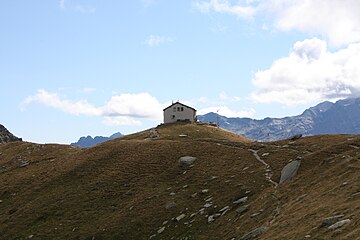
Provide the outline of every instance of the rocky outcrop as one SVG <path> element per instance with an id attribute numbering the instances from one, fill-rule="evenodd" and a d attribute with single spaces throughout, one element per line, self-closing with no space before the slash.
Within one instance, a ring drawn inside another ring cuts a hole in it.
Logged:
<path id="1" fill-rule="evenodd" d="M 2 125 L 0 123 L 0 144 L 5 143 L 17 141 L 22 141 L 22 139 L 15 136 L 10 132 Z"/>

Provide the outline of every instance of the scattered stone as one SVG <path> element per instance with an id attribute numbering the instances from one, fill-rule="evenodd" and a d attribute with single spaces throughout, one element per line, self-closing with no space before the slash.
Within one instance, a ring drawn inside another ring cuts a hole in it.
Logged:
<path id="1" fill-rule="evenodd" d="M 208 189 L 204 189 L 200 192 L 204 194 L 205 194 L 209 192 L 209 190 Z"/>
<path id="2" fill-rule="evenodd" d="M 173 196 L 176 194 L 173 192 L 172 192 L 168 195 Z"/>
<path id="3" fill-rule="evenodd" d="M 166 225 L 168 223 L 167 219 L 166 221 L 164 221 L 162 225 Z"/>
<path id="4" fill-rule="evenodd" d="M 324 218 L 321 225 L 322 227 L 325 226 L 330 226 L 337 222 L 345 216 L 341 214 L 342 215 L 337 215 L 325 218 L 325 220 Z"/>
<path id="5" fill-rule="evenodd" d="M 20 165 L 20 167 L 25 167 L 29 165 L 30 164 L 29 161 L 22 161 Z"/>
<path id="6" fill-rule="evenodd" d="M 243 167 L 243 171 L 247 170 L 248 168 L 249 170 L 249 167 L 245 167 L 244 169 Z"/>
<path id="7" fill-rule="evenodd" d="M 222 215 L 218 213 L 215 214 L 211 215 L 208 217 L 208 223 L 210 223 L 214 221 L 216 221 L 214 220 L 220 216 Z"/>
<path id="8" fill-rule="evenodd" d="M 190 216 L 190 218 L 192 218 L 196 216 L 198 214 L 196 213 L 192 213 Z"/>
<path id="9" fill-rule="evenodd" d="M 207 203 L 203 206 L 206 208 L 208 208 L 212 206 L 214 204 L 210 203 Z"/>
<path id="10" fill-rule="evenodd" d="M 253 218 L 261 214 L 261 212 L 257 212 L 251 215 L 249 216 L 252 218 Z"/>
<path id="11" fill-rule="evenodd" d="M 360 190 L 359 192 L 354 193 L 353 192 L 352 197 L 360 197 Z"/>
<path id="12" fill-rule="evenodd" d="M 2 201 L 4 200 L 0 200 L 0 203 L 4 202 Z"/>
<path id="13" fill-rule="evenodd" d="M 28 239 L 32 239 L 34 236 L 35 235 L 30 235 L 29 234 Z"/>
<path id="14" fill-rule="evenodd" d="M 212 176 L 210 180 L 213 180 L 218 179 L 218 176 Z"/>
<path id="15" fill-rule="evenodd" d="M 239 204 L 247 202 L 248 198 L 246 195 L 245 197 L 243 197 L 233 202 L 235 204 Z"/>
<path id="16" fill-rule="evenodd" d="M 268 153 L 264 153 L 262 154 L 263 158 L 264 156 L 268 156 L 270 154 Z"/>
<path id="17" fill-rule="evenodd" d="M 236 209 L 236 213 L 241 215 L 242 214 L 246 212 L 247 210 L 248 212 L 249 206 L 250 205 L 244 205 L 242 206 L 241 206 Z"/>
<path id="18" fill-rule="evenodd" d="M 184 134 L 180 134 L 179 137 L 187 137 L 189 135 Z"/>
<path id="19" fill-rule="evenodd" d="M 353 145 L 348 145 L 351 147 L 355 149 L 359 149 L 359 146 Z"/>
<path id="20" fill-rule="evenodd" d="M 197 196 L 197 193 L 195 193 L 190 196 L 193 198 Z"/>
<path id="21" fill-rule="evenodd" d="M 182 214 L 175 218 L 177 220 L 175 221 L 179 221 L 178 222 L 184 218 L 185 218 L 186 215 L 184 214 Z"/>
<path id="22" fill-rule="evenodd" d="M 341 227 L 346 224 L 350 222 L 350 219 L 347 219 L 339 221 L 328 227 L 329 230 L 334 230 Z"/>
<path id="23" fill-rule="evenodd" d="M 288 180 L 292 178 L 296 175 L 301 163 L 301 160 L 295 160 L 289 163 L 282 169 L 281 174 L 280 183 L 281 183 Z"/>
<path id="24" fill-rule="evenodd" d="M 257 228 L 242 236 L 239 240 L 250 240 L 254 239 L 260 235 L 267 231 L 267 227 L 260 227 L 258 228 Z"/>
<path id="25" fill-rule="evenodd" d="M 149 239 L 155 238 L 156 236 L 156 234 L 154 234 L 150 236 Z"/>
<path id="26" fill-rule="evenodd" d="M 204 202 L 208 202 L 212 201 L 213 197 L 211 196 L 210 197 L 203 199 L 206 201 Z"/>
<path id="27" fill-rule="evenodd" d="M 185 169 L 189 167 L 193 164 L 196 159 L 196 157 L 188 156 L 183 156 L 185 157 L 180 157 L 179 160 L 179 164 L 181 168 Z"/>
<path id="28" fill-rule="evenodd" d="M 199 211 L 199 213 L 200 215 L 204 214 L 205 210 L 205 208 L 201 208 Z"/>
<path id="29" fill-rule="evenodd" d="M 157 231 L 158 234 L 162 234 L 160 233 L 164 232 L 165 228 L 166 227 L 162 227 Z"/>
<path id="30" fill-rule="evenodd" d="M 188 187 L 188 185 L 184 185 L 183 188 L 184 189 Z"/>
<path id="31" fill-rule="evenodd" d="M 231 208 L 228 206 L 227 206 L 223 207 L 223 208 L 219 210 L 219 213 L 223 213 L 223 212 L 228 210 Z"/>
<path id="32" fill-rule="evenodd" d="M 168 210 L 169 209 L 176 207 L 177 204 L 173 201 L 171 202 L 166 203 L 165 208 L 166 209 Z"/>
<path id="33" fill-rule="evenodd" d="M 311 235 L 305 235 L 305 238 L 311 238 Z"/>

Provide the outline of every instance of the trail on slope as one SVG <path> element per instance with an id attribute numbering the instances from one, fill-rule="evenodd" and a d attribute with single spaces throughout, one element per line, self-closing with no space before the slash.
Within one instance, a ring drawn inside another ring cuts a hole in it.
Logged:
<path id="1" fill-rule="evenodd" d="M 260 150 L 247 149 L 251 152 L 252 152 L 257 161 L 258 161 L 264 165 L 265 169 L 265 180 L 272 184 L 274 188 L 274 192 L 271 195 L 271 197 L 275 200 L 276 204 L 276 207 L 274 211 L 273 212 L 271 220 L 269 222 L 270 226 L 276 219 L 276 218 L 280 213 L 280 200 L 277 196 L 276 194 L 277 192 L 278 183 L 272 180 L 273 173 L 271 169 L 271 166 L 262 159 L 260 157 L 258 154 L 258 151 Z"/>
<path id="2" fill-rule="evenodd" d="M 258 154 L 258 150 L 249 149 L 249 151 L 251 151 L 256 159 L 265 166 L 265 172 L 266 170 L 265 177 L 266 181 L 267 181 L 274 185 L 275 189 L 276 187 L 277 189 L 278 183 L 272 180 L 273 173 L 271 169 L 270 165 L 263 160 L 262 160 Z"/>

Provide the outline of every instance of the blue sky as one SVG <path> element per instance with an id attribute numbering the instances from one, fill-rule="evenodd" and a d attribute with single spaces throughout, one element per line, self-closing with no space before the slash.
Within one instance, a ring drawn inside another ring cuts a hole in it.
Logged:
<path id="1" fill-rule="evenodd" d="M 280 117 L 299 114 L 306 108 L 325 100 L 334 101 L 341 98 L 358 97 L 360 89 L 360 3 L 356 0 L 311 1 L 307 0 L 184 0 L 180 1 L 162 0 L 68 0 L 28 1 L 14 0 L 0 2 L 0 105 L 1 115 L 0 122 L 16 135 L 27 141 L 43 143 L 70 143 L 85 135 L 109 135 L 118 131 L 126 134 L 155 126 L 162 121 L 162 109 L 175 100 L 179 100 L 196 108 L 200 114 L 218 110 L 220 114 L 230 117 L 249 117 L 253 118 Z"/>

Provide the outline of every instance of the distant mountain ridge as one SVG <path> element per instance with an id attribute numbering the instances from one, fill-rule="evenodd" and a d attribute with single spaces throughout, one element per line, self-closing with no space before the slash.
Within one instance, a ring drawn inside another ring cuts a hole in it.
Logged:
<path id="1" fill-rule="evenodd" d="M 0 123 L 0 144 L 5 143 L 17 141 L 22 141 L 22 139 L 15 136 L 10 132 L 2 125 Z"/>
<path id="2" fill-rule="evenodd" d="M 123 136 L 124 135 L 119 132 L 115 133 L 109 137 L 99 136 L 95 136 L 94 138 L 90 136 L 85 137 L 81 137 L 77 142 L 73 143 L 70 144 L 73 146 L 78 146 L 82 148 L 91 147 L 96 145 L 107 141 L 113 139 Z"/>
<path id="3" fill-rule="evenodd" d="M 321 103 L 304 111 L 301 115 L 281 118 L 266 118 L 261 120 L 257 120 L 248 118 L 229 118 L 213 113 L 209 113 L 198 117 L 199 121 L 215 122 L 219 122 L 219 125 L 223 128 L 237 133 L 249 138 L 260 141 L 274 141 L 288 138 L 297 134 L 308 136 L 324 134 L 360 134 L 360 98 L 351 98 L 337 101 L 335 104 L 327 101 Z"/>

